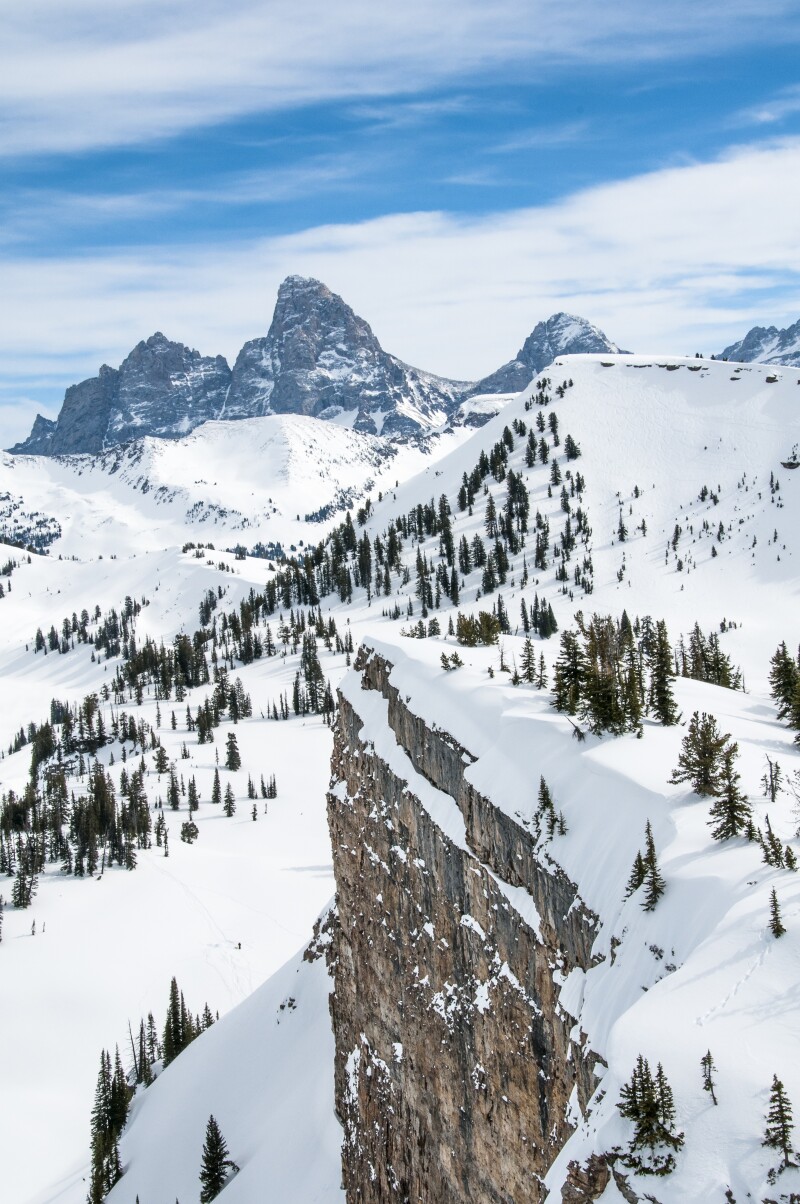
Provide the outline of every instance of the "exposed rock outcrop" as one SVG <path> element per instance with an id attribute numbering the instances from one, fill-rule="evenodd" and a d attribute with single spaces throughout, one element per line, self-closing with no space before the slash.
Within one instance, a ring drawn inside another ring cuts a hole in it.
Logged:
<path id="1" fill-rule="evenodd" d="M 244 344 L 234 366 L 229 408 L 253 413 L 299 413 L 320 418 L 344 411 L 358 411 L 355 428 L 371 433 L 413 434 L 426 426 L 440 425 L 469 386 L 464 383 L 448 381 L 418 371 L 385 352 L 367 322 L 321 282 L 292 275 L 281 284 L 269 334 Z"/>
<path id="2" fill-rule="evenodd" d="M 572 970 L 590 968 L 597 921 L 559 866 L 537 859 L 530 834 L 471 787 L 464 774 L 473 758 L 447 735 L 413 715 L 391 682 L 391 666 L 377 654 L 361 651 L 362 693 L 345 683 L 340 697 L 329 804 L 340 925 L 336 939 L 336 987 L 331 1004 L 336 1044 L 336 1103 L 344 1128 L 343 1173 L 349 1204 L 377 1204 L 388 1199 L 429 1204 L 454 1201 L 506 1204 L 544 1200 L 543 1177 L 572 1129 L 577 1107 L 584 1108 L 596 1084 L 596 1056 L 587 1051 L 571 1017 L 559 1005 L 560 985 Z"/>
<path id="3" fill-rule="evenodd" d="M 38 416 L 29 439 L 9 449 L 16 454 L 48 454 L 96 453 L 110 446 L 147 435 L 168 438 L 180 437 L 209 419 L 221 417 L 231 376 L 230 370 L 224 357 L 204 357 L 198 352 L 157 333 L 136 346 L 117 370 L 103 364 L 97 376 L 67 389 L 61 411 L 54 425 Z"/>

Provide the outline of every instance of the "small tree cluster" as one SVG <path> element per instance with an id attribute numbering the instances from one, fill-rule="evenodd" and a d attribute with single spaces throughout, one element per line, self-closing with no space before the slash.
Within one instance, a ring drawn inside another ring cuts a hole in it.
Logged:
<path id="1" fill-rule="evenodd" d="M 684 1145 L 684 1134 L 675 1130 L 675 1111 L 673 1095 L 662 1066 L 658 1064 L 655 1076 L 651 1072 L 647 1059 L 639 1055 L 630 1081 L 621 1088 L 618 1110 L 622 1116 L 634 1124 L 634 1132 L 624 1163 L 641 1174 L 666 1175 L 675 1169 L 675 1152 Z"/>
<path id="2" fill-rule="evenodd" d="M 640 732 L 644 713 L 648 711 L 664 725 L 675 723 L 677 716 L 671 683 L 674 673 L 670 646 L 665 624 L 648 619 L 639 625 L 639 639 L 625 612 L 617 623 L 609 616 L 594 615 L 587 623 L 579 611 L 576 615 L 577 631 L 562 632 L 560 652 L 555 665 L 554 680 L 554 705 L 556 709 L 583 718 L 596 735 L 606 730 L 616 735 L 628 731 Z"/>
<path id="3" fill-rule="evenodd" d="M 117 1048 L 112 1071 L 111 1055 L 103 1049 L 91 1118 L 91 1160 L 90 1185 L 86 1204 L 101 1204 L 107 1194 L 122 1175 L 122 1169 L 119 1151 L 119 1138 L 125 1125 L 132 1091 L 128 1084 Z"/>
<path id="4" fill-rule="evenodd" d="M 637 852 L 626 889 L 627 898 L 645 885 L 646 889 L 641 905 L 645 911 L 653 911 L 666 888 L 666 884 L 659 869 L 651 825 L 648 819 L 645 834 L 646 838 L 644 855 L 641 851 Z"/>
<path id="5" fill-rule="evenodd" d="M 556 810 L 550 789 L 542 775 L 540 781 L 535 818 L 537 829 L 541 833 L 542 827 L 546 828 L 548 837 L 552 839 L 555 834 L 565 835 L 567 831 L 565 820 L 562 812 Z"/>

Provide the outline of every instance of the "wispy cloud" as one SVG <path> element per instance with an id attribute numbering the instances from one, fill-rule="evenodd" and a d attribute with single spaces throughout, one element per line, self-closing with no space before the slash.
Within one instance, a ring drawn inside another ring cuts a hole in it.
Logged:
<path id="1" fill-rule="evenodd" d="M 225 209 L 254 205 L 286 202 L 313 194 L 319 196 L 355 187 L 364 166 L 353 155 L 318 157 L 285 167 L 214 175 L 207 185 L 113 192 L 81 192 L 52 189 L 8 189 L 0 197 L 0 245 L 14 246 L 36 239 L 57 225 L 64 235 L 76 228 L 111 226 L 140 219 L 150 219 L 207 206 Z"/>
<path id="2" fill-rule="evenodd" d="M 561 6 L 540 0 L 442 0 L 407 0 L 402 6 L 376 5 L 370 0 L 299 0 L 291 6 L 254 0 L 129 0 L 29 1 L 6 7 L 0 55 L 0 153 L 11 156 L 139 143 L 243 115 L 326 101 L 406 96 L 446 86 L 462 86 L 476 75 L 508 79 L 530 75 L 531 63 L 542 80 L 565 64 L 630 62 L 721 53 L 735 45 L 798 40 L 797 6 L 787 0 L 710 0 L 699 6 L 692 0 L 619 0 L 599 13 L 593 0 L 577 0 Z"/>
<path id="3" fill-rule="evenodd" d="M 576 193 L 552 204 L 472 219 L 443 213 L 398 214 L 356 224 L 319 226 L 296 234 L 233 244 L 207 244 L 176 250 L 138 248 L 135 252 L 49 259 L 7 256 L 0 266 L 8 304 L 0 330 L 0 364 L 7 379 L 16 378 L 20 397 L 36 396 L 27 379 L 63 366 L 66 383 L 95 371 L 101 362 L 118 363 L 137 340 L 158 329 L 207 353 L 235 355 L 244 340 L 267 331 L 279 280 L 291 271 L 322 278 L 370 321 L 385 347 L 414 364 L 449 375 L 476 378 L 512 356 L 537 320 L 559 309 L 585 314 L 623 345 L 647 352 L 713 351 L 734 340 L 755 321 L 787 323 L 800 313 L 800 244 L 797 239 L 796 197 L 800 191 L 800 139 L 765 148 L 741 148 L 712 162 L 670 168 Z"/>
<path id="4" fill-rule="evenodd" d="M 775 124 L 796 113 L 800 112 L 800 84 L 782 90 L 761 104 L 740 111 L 735 118 L 736 123 L 747 125 L 768 125 Z"/>
<path id="5" fill-rule="evenodd" d="M 498 154 L 511 154 L 529 150 L 546 149 L 574 144 L 584 139 L 589 133 L 590 125 L 588 121 L 582 120 L 532 128 L 519 132 L 503 140 L 489 149 L 489 153 Z"/>

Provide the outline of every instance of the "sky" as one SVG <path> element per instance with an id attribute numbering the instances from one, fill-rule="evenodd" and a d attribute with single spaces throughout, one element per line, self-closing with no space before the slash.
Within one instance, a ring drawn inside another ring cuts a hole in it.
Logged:
<path id="1" fill-rule="evenodd" d="M 800 318 L 800 13 L 796 0 L 656 0 L 599 6 L 584 0 L 405 0 L 402 6 L 355 0 L 296 0 L 292 5 L 250 0 L 28 0 L 3 12 L 0 66 L 0 446 L 24 437 L 36 412 L 55 417 L 67 386 L 122 358 L 154 330 L 232 363 L 244 340 L 267 333 L 280 279 L 292 273 L 319 277 L 368 320 L 386 349 L 421 368 L 461 379 L 479 378 L 513 357 L 536 322 L 559 310 L 581 314 L 631 351 L 685 354 L 718 352 L 755 324 L 785 326 Z"/>

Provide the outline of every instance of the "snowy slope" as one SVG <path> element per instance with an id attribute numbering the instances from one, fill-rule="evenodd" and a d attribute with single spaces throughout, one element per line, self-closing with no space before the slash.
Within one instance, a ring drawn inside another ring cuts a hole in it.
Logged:
<path id="1" fill-rule="evenodd" d="M 228 545 L 281 542 L 286 548 L 304 538 L 316 543 L 325 528 L 305 521 L 307 513 L 326 520 L 370 491 L 410 473 L 448 449 L 448 441 L 434 440 L 426 453 L 411 445 L 397 448 L 387 442 L 337 425 L 294 414 L 229 422 L 208 423 L 178 441 L 149 438 L 94 456 L 86 455 L 54 458 L 0 455 L 0 482 L 27 510 L 58 517 L 64 534 L 52 551 L 64 555 L 108 554 L 178 545 L 189 539 L 214 542 L 218 548 Z"/>
<path id="2" fill-rule="evenodd" d="M 800 907 L 791 875 L 760 866 L 755 850 L 711 843 L 701 805 L 667 782 L 683 732 L 647 727 L 644 739 L 592 739 L 580 751 L 547 699 L 485 672 L 498 650 L 469 650 L 466 670 L 445 676 L 438 659 L 453 640 L 410 641 L 400 633 L 419 617 L 413 581 L 416 545 L 403 549 L 411 580 L 386 598 L 323 599 L 323 612 L 360 639 L 384 641 L 415 704 L 481 757 L 472 772 L 502 807 L 531 792 L 509 735 L 519 729 L 540 754 L 571 830 L 554 851 L 603 919 L 604 940 L 625 933 L 620 961 L 565 989 L 591 1039 L 610 1060 L 608 1095 L 563 1159 L 621 1140 L 613 1103 L 639 1049 L 663 1059 L 677 1096 L 680 1124 L 709 1135 L 710 1162 L 695 1141 L 659 1200 L 696 1200 L 743 1154 L 738 1184 L 759 1191 L 767 1163 L 757 1145 L 767 1086 L 777 1070 L 798 1102 L 800 1087 L 778 1056 L 781 1037 L 796 1064 L 791 967 L 797 963 L 791 922 Z M 254 698 L 254 717 L 239 726 L 244 764 L 239 777 L 275 771 L 282 792 L 267 816 L 252 824 L 245 799 L 231 822 L 200 806 L 200 841 L 190 848 L 173 839 L 168 863 L 154 848 L 130 876 L 118 870 L 96 884 L 45 874 L 32 910 L 5 913 L 0 1013 L 4 1066 L 0 1095 L 9 1150 L 4 1165 L 12 1201 L 76 1198 L 46 1188 L 67 1166 L 87 1167 L 89 1114 L 99 1051 L 125 1038 L 127 1022 L 152 1008 L 160 1022 L 173 972 L 195 1011 L 207 1000 L 222 1013 L 243 999 L 302 943 L 332 890 L 324 806 L 331 738 L 319 719 L 277 725 L 259 718 L 264 704 L 290 685 L 295 665 L 275 660 L 235 669 Z M 555 581 L 552 555 L 546 571 L 534 572 L 531 543 L 513 561 L 502 598 L 516 628 L 522 597 L 549 600 L 562 630 L 576 611 L 665 617 L 673 641 L 698 621 L 705 632 L 734 623 L 721 644 L 744 672 L 749 694 L 732 694 L 689 681 L 677 684 L 682 710 L 711 709 L 740 743 L 744 785 L 784 839 L 795 830 L 787 795 L 768 809 L 757 798 L 765 750 L 789 770 L 798 759 L 766 693 L 767 663 L 779 640 L 798 646 L 800 473 L 787 468 L 799 439 L 796 372 L 704 361 L 608 355 L 567 357 L 548 369 L 553 385 L 574 381 L 548 408 L 559 417 L 559 464 L 586 477 L 582 503 L 592 529 L 593 593 Z M 65 532 L 46 558 L 22 560 L 0 605 L 0 668 L 8 684 L 0 729 L 5 744 L 22 724 L 45 718 L 51 697 L 77 699 L 102 684 L 106 665 L 90 663 L 88 649 L 45 658 L 24 650 L 37 628 L 82 609 L 147 596 L 139 630 L 166 639 L 197 627 L 197 605 L 206 588 L 227 587 L 225 607 L 264 585 L 266 562 L 221 555 L 221 546 L 270 540 L 317 542 L 328 524 L 303 525 L 302 516 L 348 485 L 371 492 L 370 535 L 383 533 L 390 519 L 444 493 L 453 507 L 455 540 L 483 531 L 486 496 L 479 494 L 472 517 L 457 510 L 460 481 L 516 418 L 532 426 L 539 405 L 524 409 L 534 385 L 473 434 L 459 431 L 453 451 L 426 460 L 353 460 L 352 431 L 294 416 L 203 427 L 180 443 L 143 443 L 139 463 L 127 450 L 114 462 L 20 458 L 3 462 L 4 486 L 32 511 L 56 514 Z M 284 988 L 279 982 L 198 1041 L 139 1102 L 123 1155 L 145 1183 L 167 1150 L 152 1135 L 192 1093 L 191 1074 L 203 1075 L 202 1107 L 190 1112 L 176 1186 L 194 1175 L 214 1081 L 231 1091 L 215 1042 L 231 1041 L 224 1058 L 233 1065 Z M 621 893 L 649 816 L 670 890 L 653 917 Z M 524 439 L 515 437 L 508 464 L 525 476 L 533 505 L 550 519 L 552 544 L 564 527 L 558 486 L 548 498 L 549 464 L 524 467 Z M 253 1151 L 257 1130 L 220 1106 L 220 1121 L 243 1173 L 231 1199 L 261 1200 L 232 1139 Z M 699 1046 L 711 1047 L 720 1070 L 720 1107 L 710 1114 L 698 1085 Z M 778 946 L 765 937 L 766 896 L 777 883 L 790 933 Z M 191 744 L 191 768 L 208 799 L 215 747 Z M 462 582 L 460 610 L 490 608 L 497 595 L 478 597 L 481 573 L 475 570 Z M 0 763 L 3 789 L 24 784 L 29 758 L 24 751 Z M 314 1046 L 327 1022 L 325 987 L 308 987 Z M 34 1128 L 52 1134 L 46 1157 L 32 1169 L 23 1140 Z M 212 538 L 218 550 L 207 559 L 177 552 L 184 540 Z M 186 734 L 181 717 L 173 734 L 164 714 L 162 738 L 175 757 Z M 325 653 L 325 670 L 334 687 L 346 671 L 343 657 Z M 318 1184 L 291 1197 L 299 1203 L 329 1198 Z M 569 432 L 583 453 L 568 467 L 562 451 Z M 504 638 L 505 656 L 520 659 L 520 634 Z M 196 521 L 186 518 L 197 503 L 221 508 Z M 539 644 L 551 669 L 558 640 Z M 507 487 L 486 479 L 500 508 Z M 380 613 L 396 601 L 403 615 L 397 622 Z M 87 890 L 109 896 L 103 909 L 88 901 Z M 438 559 L 438 537 L 422 545 L 429 559 Z M 246 1098 L 266 1109 L 260 1087 Z M 147 699 L 143 713 L 154 723 L 155 702 Z M 629 536 L 617 538 L 621 507 Z M 651 943 L 668 950 L 660 961 L 648 950 Z M 679 967 L 655 986 L 667 962 Z M 524 555 L 531 581 L 520 589 Z M 57 1015 L 47 993 L 56 981 Z"/>

